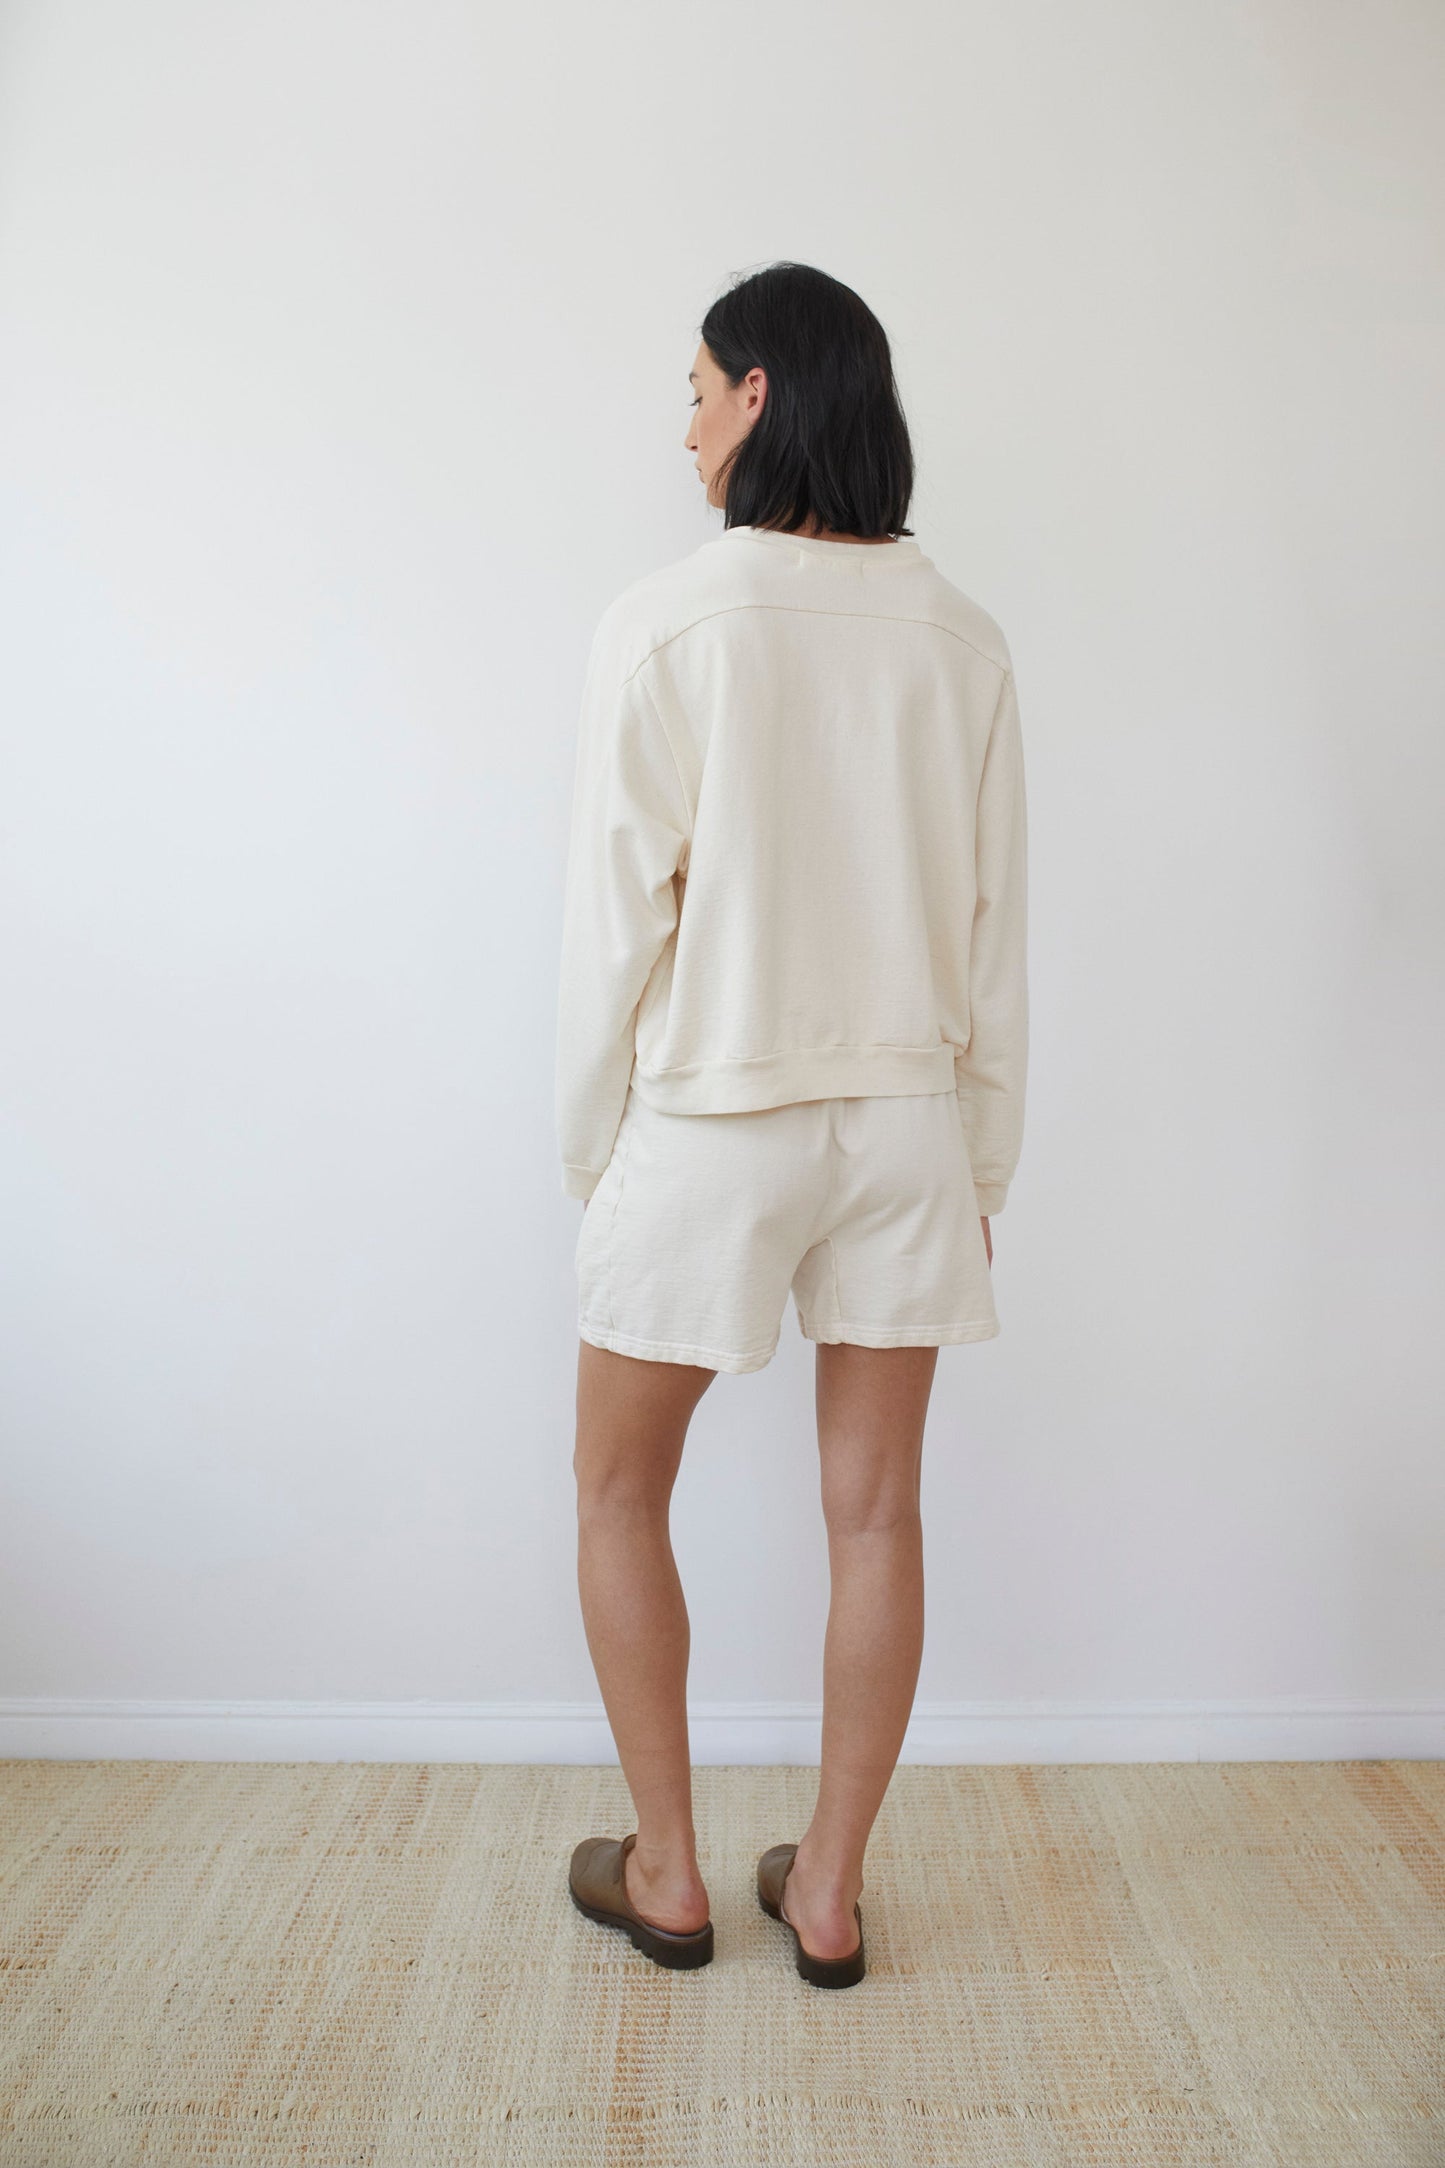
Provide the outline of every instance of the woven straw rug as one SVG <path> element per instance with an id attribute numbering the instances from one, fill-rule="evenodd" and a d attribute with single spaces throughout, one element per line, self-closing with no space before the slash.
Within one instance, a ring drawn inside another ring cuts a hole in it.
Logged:
<path id="1" fill-rule="evenodd" d="M 810 1989 L 793 1970 L 791 1937 L 758 1909 L 751 1876 L 758 1851 L 804 1830 L 816 1780 L 806 1768 L 700 1768 L 694 1775 L 700 1853 L 717 1931 L 715 1963 L 691 1974 L 665 1972 L 570 1905 L 564 1874 L 576 1838 L 634 1826 L 616 1767 L 8 1761 L 0 1764 L 0 2164 L 7 2168 L 309 2164 L 307 2168 L 772 2168 L 1134 2168 L 1440 2168 L 1445 2161 L 1445 1762 L 899 1767 L 872 1837 L 862 1904 L 871 1971 L 850 1991 Z"/>

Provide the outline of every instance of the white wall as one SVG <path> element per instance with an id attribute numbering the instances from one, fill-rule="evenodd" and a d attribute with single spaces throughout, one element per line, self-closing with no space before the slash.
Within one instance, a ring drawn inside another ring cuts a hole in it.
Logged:
<path id="1" fill-rule="evenodd" d="M 731 273 L 793 255 L 855 284 L 890 330 L 920 466 L 913 525 L 926 550 L 1005 625 L 1019 674 L 1030 787 L 1033 1061 L 1025 1155 L 996 1235 L 997 1341 L 941 1353 L 927 1449 L 928 1642 L 909 1757 L 1445 1751 L 1441 990 L 1442 172 L 1435 120 L 1445 20 L 1426 5 L 823 4 L 594 8 L 72 5 L 12 5 L 0 44 L 0 308 L 3 312 L 3 1491 L 0 1752 L 611 1756 L 577 1606 L 572 1475 L 577 1204 L 559 1194 L 551 1109 L 555 969 L 577 696 L 593 619 L 621 585 L 716 533 L 682 442 L 700 316 Z M 826 1594 L 807 1346 L 790 1311 L 770 1370 L 716 1381 L 694 1421 L 673 1520 L 691 1606 L 698 1759 L 811 1752 Z"/>

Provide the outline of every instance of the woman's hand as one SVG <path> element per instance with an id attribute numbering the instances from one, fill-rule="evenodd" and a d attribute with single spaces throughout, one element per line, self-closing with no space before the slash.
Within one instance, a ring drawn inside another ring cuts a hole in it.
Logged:
<path id="1" fill-rule="evenodd" d="M 990 1225 L 988 1216 L 981 1216 L 981 1225 L 983 1230 L 988 1260 L 990 1267 L 992 1263 L 992 1249 Z"/>

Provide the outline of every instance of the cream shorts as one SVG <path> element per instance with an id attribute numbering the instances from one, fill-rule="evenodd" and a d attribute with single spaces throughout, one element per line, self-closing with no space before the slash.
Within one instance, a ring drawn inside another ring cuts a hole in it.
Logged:
<path id="1" fill-rule="evenodd" d="M 691 1364 L 736 1373 L 763 1369 L 776 1351 L 789 1290 L 804 1337 L 878 1347 L 952 1344 L 993 1338 L 1001 1330 L 956 1092 L 815 1099 L 745 1112 L 686 1114 L 657 1110 L 630 1087 L 611 1158 L 584 1211 L 576 1249 L 580 1336 L 594 1345 L 645 1359 Z"/>

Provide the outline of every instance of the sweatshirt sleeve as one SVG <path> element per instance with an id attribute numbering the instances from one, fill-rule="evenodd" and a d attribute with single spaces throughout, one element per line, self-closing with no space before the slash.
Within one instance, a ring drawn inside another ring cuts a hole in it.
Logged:
<path id="1" fill-rule="evenodd" d="M 563 1192 L 588 1200 L 609 1162 L 624 1106 L 635 1055 L 635 1019 L 641 996 L 678 918 L 674 873 L 685 858 L 691 823 L 678 765 L 641 667 L 633 667 L 610 612 L 597 627 L 587 667 L 578 733 L 559 978 L 555 1097 Z"/>
<path id="2" fill-rule="evenodd" d="M 969 957 L 970 1040 L 965 1048 L 955 1050 L 956 1085 L 981 1215 L 1001 1212 L 1021 1149 L 1028 1049 L 1026 792 L 1016 687 L 1011 666 L 1004 675 L 983 765 L 976 810 L 976 898 Z"/>

